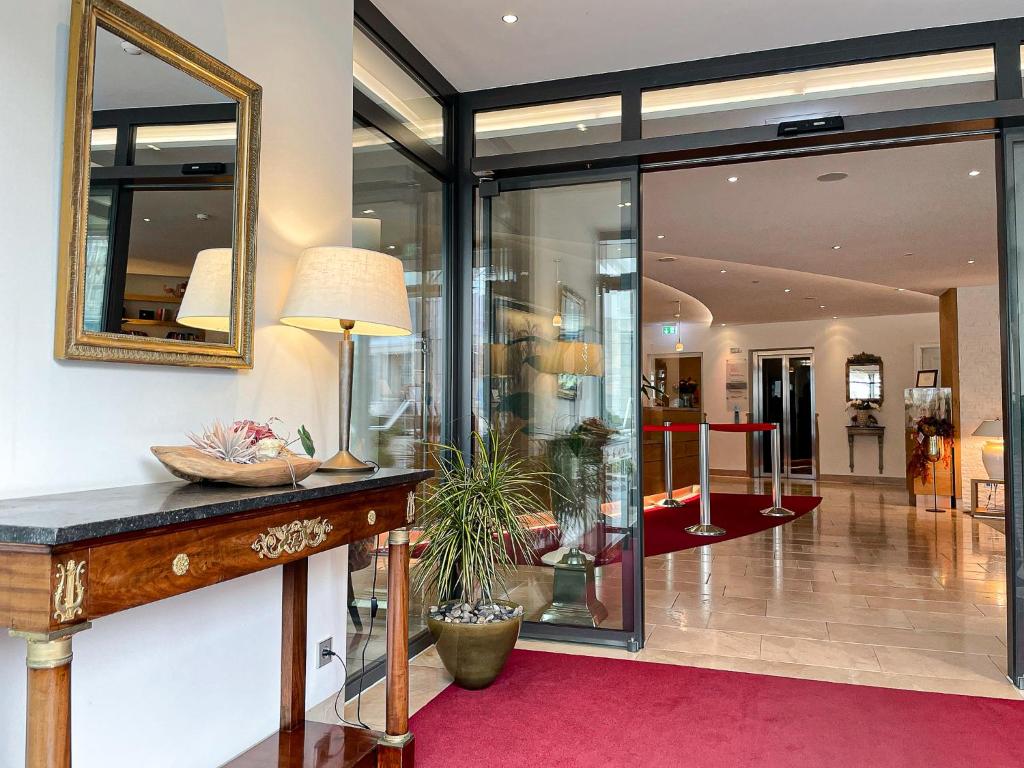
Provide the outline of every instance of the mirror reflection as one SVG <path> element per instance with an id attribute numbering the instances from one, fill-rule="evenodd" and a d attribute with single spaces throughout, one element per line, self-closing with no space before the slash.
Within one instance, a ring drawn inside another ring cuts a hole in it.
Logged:
<path id="1" fill-rule="evenodd" d="M 860 400 L 881 403 L 883 398 L 883 369 L 881 357 L 864 353 L 849 358 L 846 366 L 847 388 L 847 401 Z"/>
<path id="2" fill-rule="evenodd" d="M 84 330 L 165 339 L 228 344 L 232 316 L 233 238 L 235 226 L 235 174 L 238 106 L 235 100 L 99 25 L 96 31 L 84 300 L 82 304 Z"/>

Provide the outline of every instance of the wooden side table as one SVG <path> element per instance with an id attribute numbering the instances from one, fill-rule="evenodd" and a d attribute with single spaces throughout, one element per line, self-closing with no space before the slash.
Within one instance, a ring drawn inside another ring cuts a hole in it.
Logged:
<path id="1" fill-rule="evenodd" d="M 972 517 L 983 519 L 1003 519 L 1005 516 L 1005 506 L 1003 512 L 998 513 L 978 512 L 978 494 L 979 485 L 1005 485 L 1005 481 L 1001 479 L 979 478 L 973 478 L 970 480 L 971 488 L 971 506 L 970 513 Z"/>
<path id="2" fill-rule="evenodd" d="M 864 426 L 848 425 L 846 427 L 849 447 L 849 462 L 850 472 L 853 473 L 855 464 L 854 459 L 854 446 L 855 438 L 859 436 L 867 436 L 876 437 L 878 444 L 878 471 L 880 475 L 884 472 L 884 440 L 885 426 Z"/>

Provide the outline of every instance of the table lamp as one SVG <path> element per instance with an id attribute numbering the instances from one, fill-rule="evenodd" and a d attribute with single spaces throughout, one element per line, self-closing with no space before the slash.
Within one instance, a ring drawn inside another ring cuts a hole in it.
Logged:
<path id="1" fill-rule="evenodd" d="M 982 450 L 982 461 L 990 480 L 1004 480 L 1004 465 L 1003 458 L 1004 450 L 1003 429 L 1001 420 L 997 419 L 983 420 L 978 428 L 973 431 L 972 436 L 989 438 L 985 443 Z"/>
<path id="2" fill-rule="evenodd" d="M 211 248 L 198 252 L 177 316 L 177 321 L 184 325 L 212 331 L 229 332 L 231 308 L 233 252 L 232 248 Z"/>
<path id="3" fill-rule="evenodd" d="M 307 248 L 300 256 L 281 318 L 282 323 L 307 330 L 340 333 L 339 356 L 339 451 L 320 466 L 321 471 L 364 471 L 373 467 L 349 452 L 354 352 L 353 335 L 399 336 L 411 334 L 411 318 L 402 262 L 396 258 L 379 252 L 352 247 L 330 246 Z"/>

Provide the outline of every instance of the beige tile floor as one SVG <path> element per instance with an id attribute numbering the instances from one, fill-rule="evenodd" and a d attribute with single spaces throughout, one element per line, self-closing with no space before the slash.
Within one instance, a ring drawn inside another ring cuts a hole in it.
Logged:
<path id="1" fill-rule="evenodd" d="M 935 514 L 907 506 L 905 492 L 894 487 L 822 483 L 815 489 L 825 499 L 819 510 L 789 524 L 753 536 L 646 559 L 646 636 L 644 649 L 637 653 L 591 646 L 520 640 L 518 648 L 619 658 L 873 686 L 1017 699 L 1023 696 L 1006 680 L 1004 535 L 956 510 Z M 411 661 L 411 709 L 415 712 L 451 683 L 432 648 Z M 524 573 L 513 591 L 531 608 L 550 598 L 549 576 Z M 383 686 L 378 684 L 363 694 L 362 717 L 372 728 L 383 725 Z M 610 621 L 616 621 L 620 573 L 603 574 L 598 592 L 609 603 Z M 716 477 L 715 491 L 743 491 L 748 481 Z M 310 718 L 334 722 L 333 700 L 311 709 Z M 806 483 L 786 490 L 806 494 L 816 491 Z M 355 702 L 347 703 L 346 716 L 353 719 Z"/>

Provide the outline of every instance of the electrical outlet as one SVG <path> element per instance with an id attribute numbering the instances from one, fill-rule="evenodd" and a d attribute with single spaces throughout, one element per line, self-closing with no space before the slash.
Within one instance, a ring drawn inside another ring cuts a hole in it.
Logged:
<path id="1" fill-rule="evenodd" d="M 333 656 L 326 652 L 332 651 L 333 637 L 329 637 L 318 644 L 317 657 L 317 669 L 325 666 L 333 661 Z"/>

